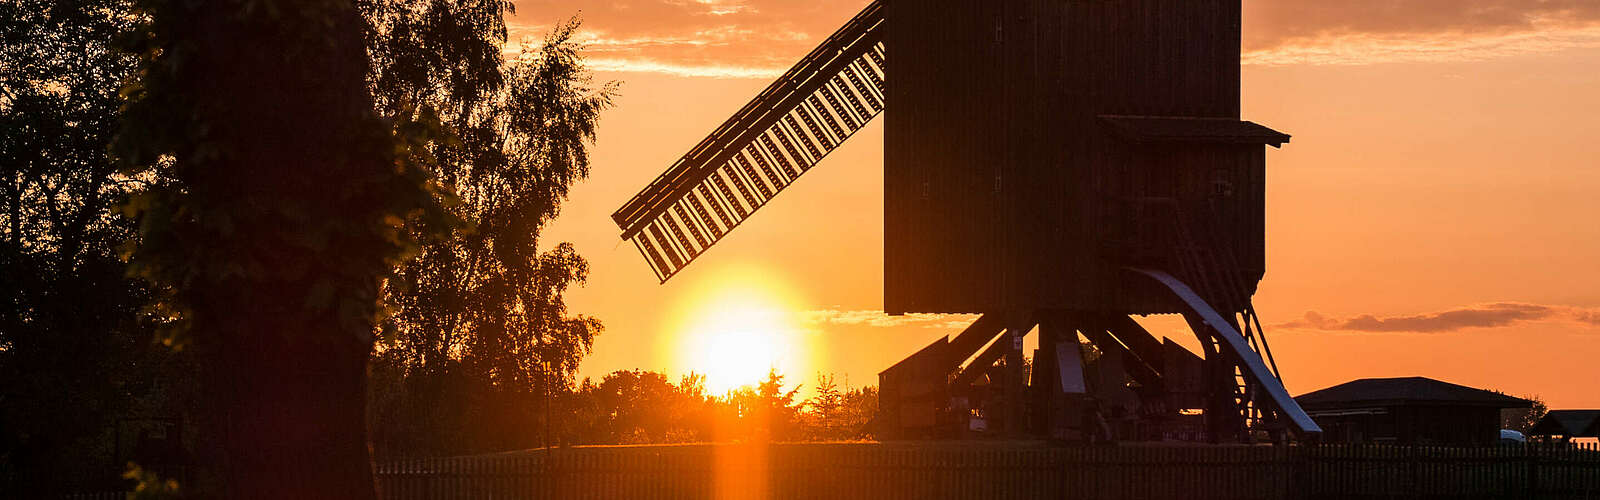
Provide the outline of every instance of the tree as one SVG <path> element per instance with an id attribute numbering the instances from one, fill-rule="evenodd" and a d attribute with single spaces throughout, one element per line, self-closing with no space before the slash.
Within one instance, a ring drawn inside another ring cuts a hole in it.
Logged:
<path id="1" fill-rule="evenodd" d="M 813 439 L 838 439 L 842 425 L 844 397 L 833 380 L 833 376 L 817 373 L 817 394 L 807 401 L 810 411 L 811 420 L 810 425 L 815 429 Z"/>
<path id="2" fill-rule="evenodd" d="M 1501 428 L 1513 430 L 1526 434 L 1532 427 L 1548 413 L 1548 407 L 1539 395 L 1531 395 L 1523 398 L 1531 401 L 1531 406 L 1527 408 L 1510 408 L 1501 410 Z"/>
<path id="3" fill-rule="evenodd" d="M 150 345 L 152 323 L 142 311 L 152 293 L 140 280 L 128 278 L 117 250 L 134 235 L 134 226 L 116 210 L 128 195 L 160 177 L 123 175 L 107 148 L 118 126 L 121 84 L 135 70 L 137 59 L 114 48 L 113 40 L 133 26 L 132 6 L 121 0 L 17 0 L 0 3 L 0 490 L 21 497 L 46 496 L 64 489 L 104 487 L 99 478 L 114 479 L 116 429 L 120 417 L 172 413 L 174 400 L 155 396 L 173 389 L 156 382 L 155 373 L 179 369 L 182 360 Z"/>
<path id="4" fill-rule="evenodd" d="M 387 390 L 379 425 L 421 431 L 384 434 L 407 442 L 379 440 L 380 453 L 403 449 L 426 454 L 464 453 L 538 445 L 536 430 L 548 427 L 549 402 L 571 387 L 577 366 L 603 328 L 598 319 L 569 313 L 563 297 L 568 288 L 585 282 L 589 265 L 568 242 L 541 249 L 541 229 L 556 217 L 571 185 L 589 175 L 588 146 L 594 139 L 599 113 L 611 105 L 615 84 L 593 86 L 574 37 L 579 24 L 575 19 L 558 26 L 539 44 L 525 44 L 519 58 L 502 61 L 506 32 L 503 17 L 512 4 L 496 0 L 448 2 L 363 2 L 367 22 L 366 41 L 372 62 L 367 78 L 381 112 L 402 136 L 412 129 L 437 130 L 447 138 L 412 149 L 410 160 L 434 172 L 454 222 L 421 217 L 407 219 L 407 230 L 426 242 L 383 288 L 391 308 L 378 353 L 381 366 L 399 373 Z M 505 429 L 485 424 L 484 419 L 504 423 Z"/>
<path id="5" fill-rule="evenodd" d="M 877 415 L 879 404 L 877 387 L 867 386 L 857 389 L 847 389 L 843 395 L 842 416 L 845 422 L 844 426 L 847 431 L 844 437 L 851 438 L 862 438 L 869 437 L 872 431 L 867 427 Z"/>
<path id="6" fill-rule="evenodd" d="M 783 376 L 775 369 L 771 369 L 766 379 L 760 382 L 753 391 L 747 388 L 735 391 L 728 396 L 729 402 L 741 419 L 745 420 L 748 427 L 744 434 L 750 439 L 758 441 L 785 441 L 799 438 L 800 425 L 797 418 L 802 406 L 795 398 L 801 387 L 797 386 L 784 392 Z"/>
<path id="7" fill-rule="evenodd" d="M 852 439 L 866 436 L 866 425 L 877 413 L 877 394 L 874 387 L 839 390 L 830 376 L 822 376 L 819 393 L 835 395 L 815 397 L 803 404 L 795 400 L 799 388 L 785 389 L 782 375 L 773 370 L 761 384 L 733 389 L 720 398 L 706 395 L 703 376 L 693 373 L 683 376 L 675 386 L 660 372 L 633 370 L 612 372 L 598 382 L 584 378 L 574 391 L 561 395 L 556 413 L 558 420 L 554 430 L 562 443 L 595 445 L 702 442 L 745 442 Z M 820 408 L 833 408 L 833 417 L 826 419 L 819 417 Z"/>
<path id="8" fill-rule="evenodd" d="M 582 444 L 634 444 L 695 442 L 709 439 L 716 401 L 703 393 L 703 377 L 687 374 L 676 387 L 662 373 L 634 370 L 614 372 L 605 376 L 598 385 L 586 379 L 571 396 L 574 405 L 572 416 L 564 420 L 565 440 Z"/>
<path id="9" fill-rule="evenodd" d="M 142 63 L 136 79 L 123 92 L 129 99 L 115 146 L 132 177 L 162 170 L 174 181 L 136 195 L 127 208 L 138 220 L 140 244 L 131 254 L 131 270 L 172 292 L 161 303 L 174 319 L 166 336 L 191 349 L 201 364 L 204 440 L 209 473 L 199 486 L 219 498 L 375 498 L 365 431 L 365 370 L 379 308 L 379 282 L 413 245 L 400 222 L 439 211 L 427 186 L 428 173 L 410 161 L 415 142 L 397 142 L 390 127 L 376 114 L 365 76 L 368 63 L 360 14 L 351 3 L 333 0 L 288 0 L 268 3 L 238 0 L 140 0 L 137 4 L 148 20 L 127 43 Z"/>

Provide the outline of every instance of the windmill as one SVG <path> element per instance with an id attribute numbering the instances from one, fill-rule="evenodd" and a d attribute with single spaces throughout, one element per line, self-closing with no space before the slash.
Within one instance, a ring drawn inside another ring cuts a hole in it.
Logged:
<path id="1" fill-rule="evenodd" d="M 880 374 L 880 433 L 890 438 L 990 433 L 1089 439 L 1199 439 L 1225 441 L 1321 433 L 1284 390 L 1250 299 L 1264 273 L 1264 149 L 1289 142 L 1289 136 L 1239 118 L 1240 1 L 1236 0 L 875 0 L 614 213 L 613 218 L 663 283 L 679 273 L 893 103 L 885 125 L 885 309 L 887 313 L 970 313 L 980 318 L 955 337 L 941 338 Z M 1201 354 L 1150 334 L 1131 316 L 1180 313 L 1200 342 Z M 1039 347 L 1026 370 L 1022 339 L 1037 327 Z"/>

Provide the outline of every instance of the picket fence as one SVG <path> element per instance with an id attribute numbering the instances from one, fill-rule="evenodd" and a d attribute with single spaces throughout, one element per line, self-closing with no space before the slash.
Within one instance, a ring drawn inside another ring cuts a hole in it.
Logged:
<path id="1" fill-rule="evenodd" d="M 995 443 L 911 443 L 747 444 L 558 448 L 479 456 L 384 461 L 376 469 L 381 498 L 388 500 L 520 499 L 625 499 L 780 498 L 837 500 L 859 498 L 875 500 L 941 498 L 1225 499 L 1444 498 L 1600 499 L 1600 451 L 1592 445 L 1534 445 L 1464 448 L 1397 446 L 1164 446 L 1160 445 L 1072 446 L 1001 442 Z"/>

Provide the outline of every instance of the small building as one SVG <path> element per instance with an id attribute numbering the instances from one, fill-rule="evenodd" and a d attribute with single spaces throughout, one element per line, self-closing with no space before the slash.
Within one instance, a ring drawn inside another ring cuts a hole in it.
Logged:
<path id="1" fill-rule="evenodd" d="M 1530 401 L 1486 390 L 1463 386 L 1423 377 L 1360 379 L 1301 395 L 1294 398 L 1322 428 L 1324 442 L 1357 443 L 1471 445 L 1490 445 L 1498 442 L 1501 409 L 1531 407 Z"/>
<path id="2" fill-rule="evenodd" d="M 1600 437 L 1600 410 L 1551 410 L 1528 430 L 1528 435 L 1552 439 L 1569 440 L 1573 438 L 1593 438 Z"/>

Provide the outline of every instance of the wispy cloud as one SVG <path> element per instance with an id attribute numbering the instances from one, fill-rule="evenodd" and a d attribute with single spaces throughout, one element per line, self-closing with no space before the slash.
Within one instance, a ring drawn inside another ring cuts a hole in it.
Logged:
<path id="1" fill-rule="evenodd" d="M 780 67 L 765 67 L 707 64 L 690 64 L 667 62 L 644 58 L 595 58 L 588 61 L 591 69 L 604 72 L 638 72 L 667 74 L 672 76 L 741 79 L 761 79 L 774 78 L 782 74 L 787 69 Z"/>
<path id="2" fill-rule="evenodd" d="M 1256 0 L 1245 3 L 1245 63 L 1261 65 L 1313 64 L 1340 65 L 1419 61 L 1426 62 L 1472 61 L 1600 45 L 1600 2 L 1587 0 L 1283 0 Z"/>
<path id="3" fill-rule="evenodd" d="M 1245 46 L 1254 49 L 1266 49 L 1321 39 L 1335 39 L 1348 35 L 1430 37 L 1493 36 L 1586 27 L 1600 22 L 1600 3 L 1592 0 L 1342 0 L 1334 2 L 1323 0 L 1253 0 L 1245 4 Z"/>
<path id="4" fill-rule="evenodd" d="M 1314 311 L 1307 312 L 1302 319 L 1274 325 L 1278 328 L 1308 330 L 1369 332 L 1444 333 L 1473 328 L 1497 328 L 1538 321 L 1562 321 L 1575 322 L 1590 326 L 1600 326 L 1600 310 L 1563 306 L 1508 302 L 1470 306 L 1423 314 L 1381 317 L 1373 315 L 1363 315 L 1347 318 L 1332 318 Z"/>
<path id="5" fill-rule="evenodd" d="M 625 0 L 609 2 L 575 2 L 568 0 L 518 0 L 518 16 L 509 20 L 512 40 L 538 35 L 560 18 L 579 12 L 584 21 L 584 39 L 592 60 L 605 62 L 595 68 L 607 71 L 665 73 L 674 75 L 721 78 L 770 78 L 780 74 L 868 3 L 864 0 Z"/>
<path id="6" fill-rule="evenodd" d="M 1365 65 L 1402 62 L 1470 62 L 1517 56 L 1550 53 L 1568 49 L 1600 47 L 1600 24 L 1580 27 L 1564 27 L 1541 30 L 1473 34 L 1451 33 L 1427 34 L 1389 33 L 1349 33 L 1313 38 L 1296 38 L 1279 45 L 1247 51 L 1243 54 L 1243 64 L 1259 66 L 1315 65 Z"/>
<path id="7" fill-rule="evenodd" d="M 890 316 L 880 310 L 853 310 L 823 309 L 803 312 L 801 316 L 802 321 L 813 326 L 840 325 L 861 325 L 880 328 L 903 327 L 913 327 L 962 330 L 977 319 L 978 315 L 950 314 L 909 314 L 898 316 Z"/>
<path id="8" fill-rule="evenodd" d="M 1580 322 L 1596 326 L 1600 326 L 1600 311 L 1589 310 L 1589 311 L 1576 311 L 1574 319 Z"/>
<path id="9" fill-rule="evenodd" d="M 1247 0 L 1245 4 L 1244 63 L 1254 65 L 1343 65 L 1407 62 L 1472 61 L 1577 48 L 1600 47 L 1600 0 Z M 518 0 L 518 15 L 510 21 L 513 41 L 540 34 L 556 21 L 579 12 L 585 20 L 584 35 L 597 70 L 617 72 L 661 73 L 681 76 L 723 78 L 770 78 L 780 74 L 866 4 L 867 0 L 623 0 L 607 2 L 580 2 L 569 0 Z"/>

